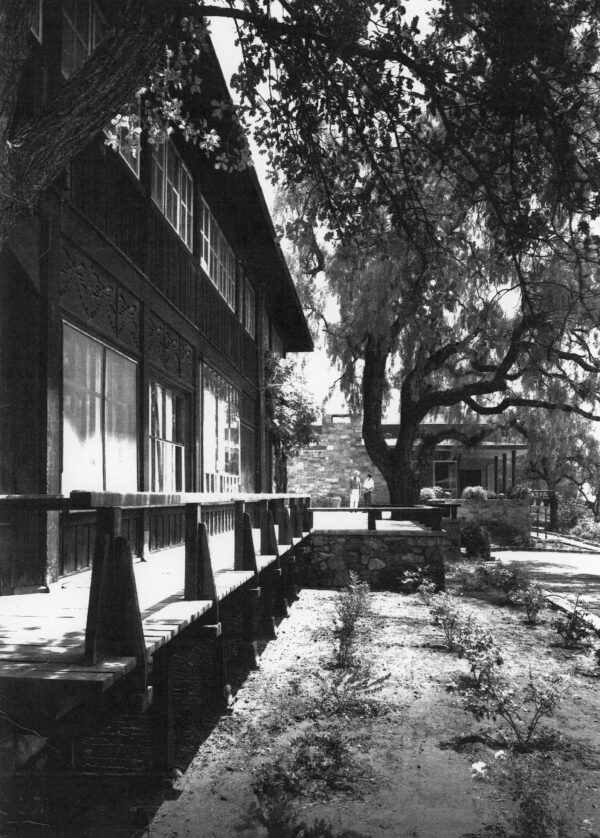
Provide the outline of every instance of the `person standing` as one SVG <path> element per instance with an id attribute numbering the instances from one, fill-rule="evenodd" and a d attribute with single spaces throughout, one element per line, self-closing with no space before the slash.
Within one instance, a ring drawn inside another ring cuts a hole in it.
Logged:
<path id="1" fill-rule="evenodd" d="M 374 482 L 371 473 L 368 473 L 366 478 L 363 484 L 363 497 L 365 506 L 372 506 L 372 493 L 374 489 Z"/>
<path id="2" fill-rule="evenodd" d="M 349 504 L 350 508 L 357 508 L 359 499 L 360 487 L 360 472 L 355 469 L 350 480 L 350 499 Z"/>

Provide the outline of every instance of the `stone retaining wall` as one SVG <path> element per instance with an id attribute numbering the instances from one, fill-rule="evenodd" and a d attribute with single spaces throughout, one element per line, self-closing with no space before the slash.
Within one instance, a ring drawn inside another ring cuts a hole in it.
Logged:
<path id="1" fill-rule="evenodd" d="M 311 536 L 311 550 L 304 555 L 304 570 L 309 576 L 311 583 L 321 587 L 342 587 L 348 584 L 350 570 L 354 571 L 374 588 L 398 590 L 398 579 L 405 570 L 422 570 L 427 566 L 429 575 L 442 589 L 444 585 L 444 561 L 448 544 L 447 533 L 436 531 L 388 531 L 324 530 L 313 532 Z"/>
<path id="2" fill-rule="evenodd" d="M 458 519 L 472 521 L 489 529 L 492 542 L 502 546 L 519 546 L 528 547 L 530 543 L 530 533 L 531 527 L 529 513 L 530 509 L 529 500 L 490 499 L 483 501 L 468 499 L 464 499 L 458 509 Z"/>

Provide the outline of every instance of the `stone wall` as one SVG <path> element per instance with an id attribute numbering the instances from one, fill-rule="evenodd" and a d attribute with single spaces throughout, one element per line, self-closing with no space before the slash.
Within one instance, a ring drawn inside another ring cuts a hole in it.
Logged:
<path id="1" fill-rule="evenodd" d="M 336 497 L 341 499 L 341 506 L 347 506 L 349 501 L 349 485 L 352 474 L 355 469 L 359 470 L 362 484 L 367 474 L 371 472 L 375 485 L 372 499 L 374 504 L 389 505 L 389 495 L 386 484 L 381 474 L 371 461 L 365 449 L 362 439 L 362 418 L 358 416 L 348 417 L 348 421 L 331 421 L 331 417 L 324 417 L 319 434 L 319 444 L 303 449 L 299 455 L 291 460 L 288 465 L 288 491 L 311 495 L 313 506 L 332 506 Z"/>
<path id="2" fill-rule="evenodd" d="M 343 587 L 349 583 L 349 571 L 354 571 L 374 588 L 398 590 L 398 580 L 404 571 L 428 569 L 428 574 L 439 587 L 444 588 L 444 561 L 448 543 L 446 533 L 435 531 L 420 531 L 416 529 L 408 532 L 339 530 L 313 531 L 311 538 L 311 550 L 304 555 L 304 575 L 308 575 L 310 582 L 320 587 Z"/>
<path id="3" fill-rule="evenodd" d="M 529 500 L 490 499 L 485 501 L 464 499 L 458 509 L 458 519 L 473 521 L 485 527 L 489 530 L 492 542 L 500 546 L 513 546 L 518 545 L 529 546 L 531 525 Z"/>

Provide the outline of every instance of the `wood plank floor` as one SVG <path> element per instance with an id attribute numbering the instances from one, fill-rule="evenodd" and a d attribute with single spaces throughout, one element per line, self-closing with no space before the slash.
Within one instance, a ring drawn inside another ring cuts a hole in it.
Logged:
<path id="1" fill-rule="evenodd" d="M 83 667 L 86 622 L 91 578 L 91 569 L 62 579 L 51 587 L 50 593 L 37 593 L 0 597 L 0 680 L 30 677 L 35 680 L 67 680 L 94 683 L 105 689 L 132 669 L 134 663 L 132 658 L 121 658 L 105 661 L 95 667 Z M 184 601 L 185 550 L 180 547 L 153 553 L 146 562 L 135 560 L 134 568 L 146 647 L 148 656 L 187 626 L 208 612 L 213 603 L 208 600 Z M 233 532 L 211 536 L 209 540 L 218 598 L 223 599 L 253 577 L 251 572 L 233 570 Z M 257 557 L 260 569 L 275 560 L 275 556 Z M 253 538 L 257 552 L 260 546 L 260 531 L 254 529 Z"/>

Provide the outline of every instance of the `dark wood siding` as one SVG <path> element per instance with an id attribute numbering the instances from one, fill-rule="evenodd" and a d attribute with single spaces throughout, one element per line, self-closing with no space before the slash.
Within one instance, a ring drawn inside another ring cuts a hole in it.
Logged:
<path id="1" fill-rule="evenodd" d="M 70 193 L 73 205 L 104 233 L 197 328 L 204 337 L 247 378 L 256 383 L 258 370 L 256 343 L 245 330 L 237 314 L 232 311 L 200 266 L 198 257 L 188 249 L 144 190 L 142 183 L 137 181 L 118 154 L 97 141 L 89 146 L 72 164 Z"/>

